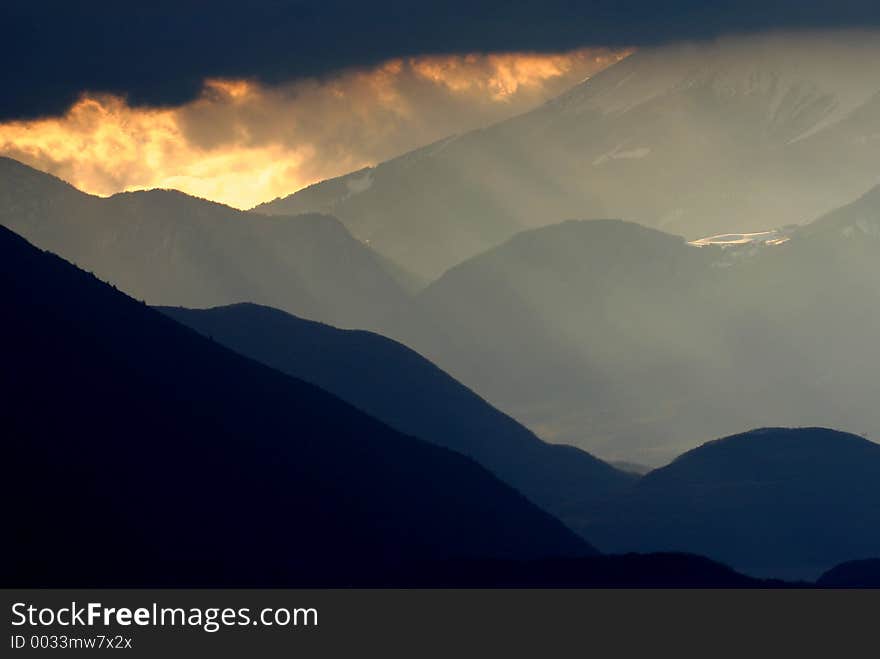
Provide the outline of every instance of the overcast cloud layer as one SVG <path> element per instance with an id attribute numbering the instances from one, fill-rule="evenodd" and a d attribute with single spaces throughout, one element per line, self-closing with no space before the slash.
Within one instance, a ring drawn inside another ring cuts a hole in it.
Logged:
<path id="1" fill-rule="evenodd" d="M 735 32 L 782 28 L 880 25 L 880 5 L 874 0 L 838 0 L 832 3 L 804 3 L 799 0 L 665 0 L 541 0 L 413 2 L 409 0 L 344 1 L 216 0 L 153 0 L 146 2 L 43 0 L 4 0 L 0 8 L 3 93 L 0 97 L 0 119 L 62 114 L 85 90 L 125 95 L 131 105 L 178 105 L 199 97 L 205 78 L 253 79 L 272 84 L 319 76 L 356 66 L 373 66 L 392 58 L 429 54 L 526 51 L 559 52 L 586 46 L 635 46 Z"/>
<path id="2" fill-rule="evenodd" d="M 0 122 L 0 153 L 61 177 L 84 191 L 104 195 L 126 190 L 158 187 L 175 189 L 242 208 L 288 194 L 308 184 L 364 167 L 458 132 L 489 124 L 532 108 L 623 57 L 627 51 L 584 49 L 553 54 L 510 53 L 506 54 L 418 57 L 389 60 L 375 67 L 348 70 L 329 76 L 270 86 L 253 81 L 212 79 L 204 83 L 197 98 L 176 107 L 132 107 L 124 98 L 105 94 L 85 94 L 63 115 L 32 120 Z"/>

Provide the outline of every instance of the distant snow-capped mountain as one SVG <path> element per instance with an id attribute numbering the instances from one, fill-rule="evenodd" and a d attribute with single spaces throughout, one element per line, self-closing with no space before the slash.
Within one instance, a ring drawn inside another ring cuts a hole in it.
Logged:
<path id="1" fill-rule="evenodd" d="M 434 144 L 366 170 L 324 182 L 256 209 L 269 214 L 322 211 L 337 215 L 355 236 L 405 268 L 430 280 L 459 262 L 506 240 L 515 232 L 578 217 L 620 217 L 694 239 L 726 232 L 751 233 L 816 217 L 856 197 L 877 183 L 880 159 L 880 42 L 877 33 L 848 31 L 791 35 L 771 34 L 643 49 L 528 114 Z"/>

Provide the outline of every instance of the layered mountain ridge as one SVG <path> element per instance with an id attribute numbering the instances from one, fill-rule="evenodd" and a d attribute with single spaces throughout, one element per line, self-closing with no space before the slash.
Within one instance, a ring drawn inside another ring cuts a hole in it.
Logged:
<path id="1" fill-rule="evenodd" d="M 610 552 L 683 550 L 706 555 L 752 575 L 814 580 L 836 564 L 851 558 L 880 555 L 880 446 L 861 437 L 821 428 L 765 428 L 707 443 L 678 457 L 675 461 L 642 477 L 629 492 L 604 509 L 588 527 L 599 546 Z"/>
<path id="2" fill-rule="evenodd" d="M 3 332 L 7 350 L 1 381 L 5 404 L 3 478 L 10 543 L 2 570 L 3 584 L 28 586 L 341 585 L 379 581 L 405 564 L 466 558 L 534 559 L 595 554 L 592 547 L 469 458 L 401 434 L 320 389 L 242 357 L 136 301 L 59 258 L 39 250 L 5 228 L 0 228 L 0 285 L 7 314 Z"/>
<path id="3" fill-rule="evenodd" d="M 0 158 L 0 222 L 43 248 L 55 251 L 137 298 L 151 303 L 201 307 L 249 301 L 267 304 L 344 326 L 371 326 L 407 297 L 380 257 L 352 238 L 335 218 L 316 214 L 279 218 L 260 217 L 168 189 L 123 193 L 104 199 L 84 194 L 58 179 L 6 158 Z"/>
<path id="4" fill-rule="evenodd" d="M 576 447 L 544 443 L 517 422 L 497 410 L 421 356 L 397 342 L 369 332 L 338 329 L 298 318 L 271 308 L 246 304 L 203 310 L 162 308 L 163 313 L 236 351 L 297 378 L 316 384 L 397 430 L 469 456 L 563 522 L 580 523 L 593 507 L 629 487 L 635 476 L 615 468 Z"/>
<path id="5" fill-rule="evenodd" d="M 808 34 L 765 34 L 642 49 L 536 110 L 495 125 L 445 140 L 366 170 L 334 179 L 256 208 L 260 213 L 329 212 L 339 217 L 354 235 L 407 269 L 433 280 L 451 266 L 502 242 L 518 231 L 577 217 L 621 217 L 694 239 L 723 232 L 749 232 L 808 220 L 845 203 L 877 183 L 880 152 L 880 75 L 873 64 L 880 54 L 875 33 L 852 31 Z"/>
<path id="6" fill-rule="evenodd" d="M 789 230 L 785 240 L 764 244 L 694 246 L 663 232 L 616 220 L 573 221 L 520 233 L 507 242 L 452 269 L 417 295 L 412 312 L 388 323 L 386 333 L 399 338 L 546 440 L 572 444 L 608 460 L 626 460 L 657 466 L 711 436 L 733 434 L 752 427 L 810 425 L 841 428 L 880 439 L 880 418 L 872 401 L 876 369 L 873 330 L 880 322 L 880 245 L 873 233 L 880 220 L 877 190 L 811 224 Z"/>

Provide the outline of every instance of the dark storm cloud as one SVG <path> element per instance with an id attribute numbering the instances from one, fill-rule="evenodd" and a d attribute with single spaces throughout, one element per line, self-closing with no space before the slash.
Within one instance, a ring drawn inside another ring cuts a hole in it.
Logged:
<path id="1" fill-rule="evenodd" d="M 460 1 L 422 3 L 406 0 L 284 2 L 277 0 L 151 1 L 147 2 L 4 0 L 0 9 L 0 56 L 3 62 L 3 92 L 0 96 L 0 120 L 61 113 L 85 90 L 126 94 L 132 104 L 179 104 L 199 95 L 205 77 L 253 78 L 269 84 L 356 66 L 369 66 L 390 58 L 415 54 L 499 51 L 558 51 L 586 45 L 620 46 L 713 36 L 720 33 L 775 28 L 858 26 L 880 24 L 880 10 L 875 0 L 840 0 L 833 3 L 811 0 L 671 1 L 624 0 Z"/>

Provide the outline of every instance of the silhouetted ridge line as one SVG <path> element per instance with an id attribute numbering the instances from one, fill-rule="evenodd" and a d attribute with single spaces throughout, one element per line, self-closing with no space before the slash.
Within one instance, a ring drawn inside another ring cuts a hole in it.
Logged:
<path id="1" fill-rule="evenodd" d="M 524 559 L 593 553 L 591 547 L 472 461 L 456 453 L 398 433 L 320 389 L 248 360 L 180 325 L 56 257 L 40 251 L 6 229 L 0 228 L 0 245 L 7 353 L 2 379 L 6 407 L 3 480 L 10 502 L 19 493 L 6 521 L 11 541 L 2 579 L 5 585 L 274 585 L 363 583 L 403 563 L 473 556 Z"/>
<path id="2" fill-rule="evenodd" d="M 352 237 L 338 220 L 326 214 L 307 214 L 296 217 L 267 218 L 169 189 L 119 193 L 106 199 L 84 194 L 64 182 L 5 157 L 0 160 L 0 222 L 42 248 L 49 249 L 90 270 L 135 297 L 153 304 L 183 304 L 197 307 L 246 301 L 260 302 L 345 326 L 374 326 L 407 298 L 397 281 L 407 276 Z"/>
<path id="3" fill-rule="evenodd" d="M 511 418 L 503 414 L 415 352 L 397 342 L 369 332 L 338 329 L 298 318 L 274 309 L 248 304 L 201 310 L 162 308 L 162 312 L 244 355 L 319 386 L 399 430 L 472 457 L 549 512 L 572 524 L 584 522 L 593 506 L 627 487 L 636 476 L 621 472 L 575 447 L 546 444 Z"/>

